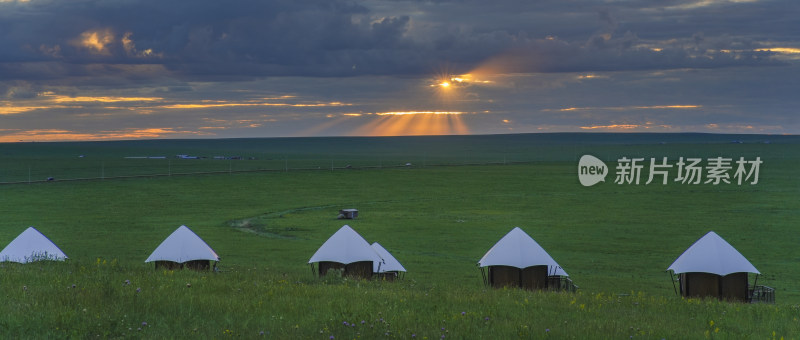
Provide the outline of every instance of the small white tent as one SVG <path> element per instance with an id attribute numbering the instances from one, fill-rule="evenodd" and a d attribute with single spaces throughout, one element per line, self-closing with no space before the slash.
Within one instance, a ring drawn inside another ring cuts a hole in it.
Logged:
<path id="1" fill-rule="evenodd" d="M 499 265 L 516 267 L 522 269 L 532 266 L 547 265 L 549 275 L 569 276 L 548 253 L 532 238 L 519 227 L 515 227 L 495 244 L 481 259 L 478 263 L 480 267 L 493 266 Z"/>
<path id="2" fill-rule="evenodd" d="M 45 260 L 64 261 L 67 257 L 60 248 L 59 248 L 49 239 L 33 227 L 29 227 L 8 244 L 0 253 L 0 262 L 12 262 L 25 263 Z"/>
<path id="3" fill-rule="evenodd" d="M 509 286 L 521 286 L 529 289 L 554 288 L 550 283 L 556 283 L 558 277 L 567 277 L 568 275 L 548 253 L 532 238 L 519 227 L 515 227 L 495 244 L 480 260 L 477 264 L 482 268 L 489 267 L 488 277 L 484 276 L 486 283 L 496 287 Z"/>
<path id="4" fill-rule="evenodd" d="M 680 282 L 681 294 L 685 296 L 696 296 L 700 297 L 707 296 L 717 297 L 721 299 L 746 300 L 748 295 L 748 282 L 747 273 L 761 274 L 746 258 L 727 242 L 714 232 L 712 230 L 694 243 L 667 268 L 680 276 Z"/>
<path id="5" fill-rule="evenodd" d="M 712 230 L 692 245 L 672 263 L 667 270 L 671 270 L 677 274 L 689 272 L 699 272 L 710 273 L 722 276 L 737 272 L 760 273 L 747 259 L 732 246 L 713 231 Z"/>
<path id="6" fill-rule="evenodd" d="M 319 263 L 319 275 L 324 276 L 329 269 L 344 269 L 343 274 L 360 277 L 368 278 L 372 275 L 373 267 L 375 263 L 382 265 L 383 261 L 379 254 L 374 250 L 366 240 L 348 225 L 344 225 L 325 242 L 321 246 L 308 261 L 308 264 Z"/>
<path id="7" fill-rule="evenodd" d="M 193 269 L 208 269 L 208 261 L 219 261 L 219 257 L 210 246 L 186 226 L 182 225 L 164 240 L 152 253 L 145 262 L 155 262 L 171 268 L 182 267 L 184 263 L 189 263 Z M 170 265 L 170 263 L 178 264 L 180 266 Z"/>
<path id="8" fill-rule="evenodd" d="M 380 274 L 393 274 L 383 277 L 393 279 L 394 277 L 399 275 L 400 272 L 406 272 L 406 270 L 398 260 L 393 256 L 383 247 L 379 243 L 375 242 L 371 246 L 375 251 L 383 260 L 383 264 L 377 263 L 373 263 L 373 272 Z"/>

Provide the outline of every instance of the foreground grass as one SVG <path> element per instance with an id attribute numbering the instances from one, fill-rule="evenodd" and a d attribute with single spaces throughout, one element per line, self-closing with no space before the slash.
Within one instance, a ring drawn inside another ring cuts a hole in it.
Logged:
<path id="1" fill-rule="evenodd" d="M 647 338 L 685 339 L 696 338 L 792 338 L 800 334 L 799 306 L 753 305 L 650 295 L 646 293 L 612 294 L 529 292 L 515 289 L 499 290 L 440 283 L 421 284 L 411 280 L 396 282 L 356 281 L 339 278 L 315 279 L 279 275 L 254 268 L 233 268 L 221 273 L 201 273 L 186 271 L 161 271 L 150 268 L 121 266 L 114 261 L 97 260 L 94 264 L 62 263 L 41 263 L 25 266 L 5 265 L 0 281 L 5 297 L 0 309 L 0 331 L 7 338 L 104 338 L 127 337 L 156 338 L 216 338 L 239 337 L 249 338 L 368 339 L 386 338 L 427 339 L 454 338 Z"/>

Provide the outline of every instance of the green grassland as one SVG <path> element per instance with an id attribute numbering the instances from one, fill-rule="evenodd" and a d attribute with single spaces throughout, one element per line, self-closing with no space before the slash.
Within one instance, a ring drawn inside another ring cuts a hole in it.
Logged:
<path id="1" fill-rule="evenodd" d="M 29 225 L 37 227 L 71 257 L 67 263 L 3 264 L 0 273 L 3 302 L 0 312 L 0 334 L 24 338 L 118 338 L 365 338 L 630 338 L 800 338 L 800 271 L 796 232 L 800 219 L 800 138 L 794 136 L 557 134 L 390 138 L 324 138 L 0 144 L 0 154 L 0 230 L 0 244 L 6 244 Z M 666 268 L 692 243 L 711 229 L 727 240 L 762 272 L 757 282 L 776 288 L 776 305 L 749 305 L 676 297 Z M 613 173 L 597 186 L 583 188 L 577 181 L 577 158 L 591 153 L 606 161 L 612 170 L 618 157 L 726 157 L 763 160 L 758 184 L 685 185 L 614 185 Z M 518 225 L 551 254 L 580 288 L 578 293 L 533 292 L 485 288 L 476 262 L 499 238 Z M 315 279 L 307 263 L 312 253 L 345 222 L 335 219 L 339 208 L 359 208 L 359 219 L 346 222 L 370 242 L 379 242 L 408 269 L 402 282 L 357 281 L 336 277 Z M 142 262 L 159 243 L 182 223 L 190 227 L 222 257 L 219 273 L 157 271 Z M 197 160 L 174 160 L 175 153 L 208 156 Z M 158 155 L 168 159 L 129 159 L 123 157 Z M 214 160 L 216 156 L 242 156 L 244 160 Z M 39 182 L 50 175 L 57 181 Z"/>

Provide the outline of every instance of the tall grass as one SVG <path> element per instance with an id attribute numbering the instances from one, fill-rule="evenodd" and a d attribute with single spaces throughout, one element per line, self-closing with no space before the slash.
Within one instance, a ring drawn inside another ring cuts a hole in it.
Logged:
<path id="1" fill-rule="evenodd" d="M 800 334 L 799 306 L 753 305 L 652 295 L 640 291 L 623 294 L 529 292 L 516 289 L 489 289 L 453 283 L 418 284 L 415 279 L 396 282 L 364 281 L 330 278 L 324 280 L 290 278 L 258 268 L 237 267 L 221 273 L 201 273 L 189 271 L 164 271 L 147 268 L 122 266 L 114 261 L 99 260 L 92 264 L 66 263 L 39 263 L 25 266 L 5 265 L 0 282 L 6 295 L 0 311 L 0 331 L 7 338 L 105 338 L 126 337 L 149 338 L 217 338 L 238 337 L 344 339 L 409 338 L 423 339 L 458 338 L 671 338 L 792 338 Z"/>

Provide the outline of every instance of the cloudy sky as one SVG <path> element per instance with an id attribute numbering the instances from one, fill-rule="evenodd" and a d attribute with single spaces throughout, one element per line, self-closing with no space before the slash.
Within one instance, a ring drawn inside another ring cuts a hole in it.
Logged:
<path id="1" fill-rule="evenodd" d="M 433 0 L 377 0 L 355 1 L 323 0 L 220 1 L 106 0 L 0 0 L 0 142 L 66 140 L 99 140 L 153 138 L 191 138 L 514 133 L 575 131 L 760 133 L 800 134 L 800 31 L 800 0 Z"/>

